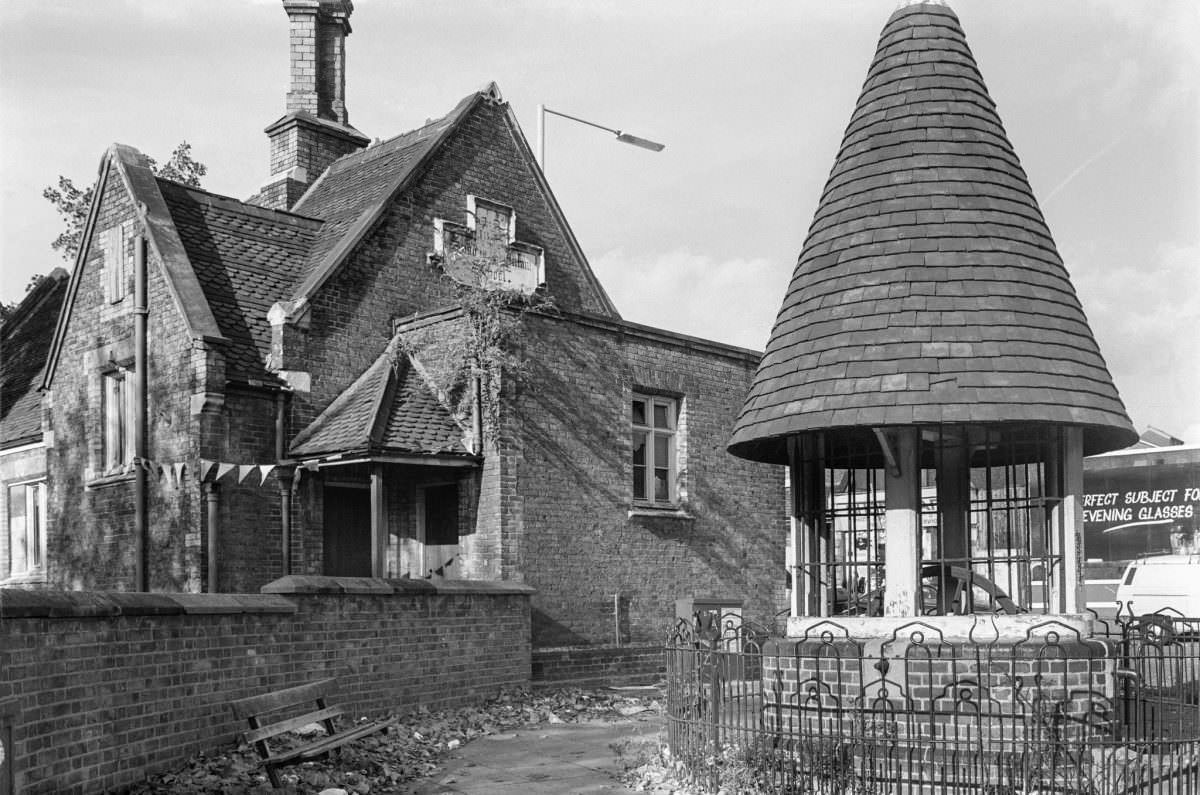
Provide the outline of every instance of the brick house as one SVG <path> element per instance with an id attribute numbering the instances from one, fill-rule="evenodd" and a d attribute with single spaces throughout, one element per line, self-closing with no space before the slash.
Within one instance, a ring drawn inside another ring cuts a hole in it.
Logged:
<path id="1" fill-rule="evenodd" d="M 114 144 L 102 159 L 94 202 L 45 370 L 49 499 L 47 584 L 74 588 L 252 592 L 284 575 L 517 580 L 535 586 L 533 636 L 535 647 L 657 642 L 671 622 L 676 598 L 702 596 L 742 600 L 748 617 L 769 623 L 785 602 L 783 469 L 736 460 L 724 446 L 759 359 L 759 353 L 623 321 L 590 268 L 510 109 L 494 83 L 466 96 L 446 115 L 417 129 L 375 144 L 349 124 L 344 98 L 349 1 L 284 0 L 290 24 L 291 83 L 285 116 L 269 126 L 271 176 L 258 194 L 245 202 L 157 178 L 138 150 Z M 490 316 L 521 322 L 508 349 L 524 363 L 519 372 L 469 354 L 474 311 L 463 287 L 520 296 Z"/>
<path id="2" fill-rule="evenodd" d="M 31 288 L 0 328 L 0 510 L 4 531 L 0 536 L 0 581 L 16 585 L 37 584 L 46 578 L 46 440 L 42 428 L 43 403 L 39 390 L 50 341 L 66 290 L 68 275 L 64 269 L 57 268 Z"/>

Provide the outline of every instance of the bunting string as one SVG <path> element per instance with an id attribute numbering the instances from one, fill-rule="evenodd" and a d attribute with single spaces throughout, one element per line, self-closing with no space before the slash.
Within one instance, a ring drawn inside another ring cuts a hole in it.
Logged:
<path id="1" fill-rule="evenodd" d="M 163 488 L 179 489 L 186 483 L 188 474 L 193 473 L 199 482 L 218 482 L 231 475 L 227 480 L 240 484 L 266 486 L 270 475 L 278 468 L 278 464 L 242 464 L 218 461 L 201 458 L 195 463 L 177 461 L 173 462 L 163 462 L 148 458 L 134 456 L 126 465 L 125 472 L 130 473 L 140 469 L 146 472 L 148 477 L 160 483 Z M 296 468 L 298 481 L 300 468 Z"/>

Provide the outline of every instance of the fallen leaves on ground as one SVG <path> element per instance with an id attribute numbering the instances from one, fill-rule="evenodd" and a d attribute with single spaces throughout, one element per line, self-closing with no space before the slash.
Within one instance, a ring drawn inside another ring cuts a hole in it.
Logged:
<path id="1" fill-rule="evenodd" d="M 618 691 L 569 689 L 552 691 L 506 691 L 482 704 L 434 712 L 425 708 L 400 716 L 398 725 L 387 734 L 373 734 L 342 747 L 341 752 L 317 761 L 280 769 L 281 789 L 272 788 L 256 750 L 244 744 L 198 755 L 178 769 L 155 776 L 126 790 L 131 795 L 163 793 L 231 795 L 235 793 L 296 795 L 334 788 L 345 790 L 349 795 L 378 795 L 407 792 L 406 783 L 434 775 L 447 753 L 478 737 L 545 723 L 574 723 L 592 720 L 621 720 L 645 712 L 661 712 L 660 702 L 651 695 L 632 695 Z M 285 750 L 312 740 L 312 735 L 286 734 L 272 741 L 274 750 Z M 338 728 L 349 727 L 343 719 Z"/>

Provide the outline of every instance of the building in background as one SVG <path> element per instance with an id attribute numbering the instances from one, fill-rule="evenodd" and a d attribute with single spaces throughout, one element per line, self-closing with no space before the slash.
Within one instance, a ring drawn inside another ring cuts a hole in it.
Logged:
<path id="1" fill-rule="evenodd" d="M 68 277 L 65 270 L 57 268 L 34 284 L 0 327 L 0 515 L 4 523 L 0 538 L 0 582 L 12 584 L 37 584 L 47 581 L 47 524 L 46 442 L 53 442 L 43 431 L 43 399 L 39 388 L 54 327 L 65 295 Z"/>
<path id="2" fill-rule="evenodd" d="M 1103 612 L 1112 610 L 1119 578 L 1129 561 L 1148 555 L 1177 554 L 1200 555 L 1200 445 L 1189 443 L 1150 427 L 1131 448 L 1085 458 L 1083 510 L 1086 590 L 1089 608 Z"/>

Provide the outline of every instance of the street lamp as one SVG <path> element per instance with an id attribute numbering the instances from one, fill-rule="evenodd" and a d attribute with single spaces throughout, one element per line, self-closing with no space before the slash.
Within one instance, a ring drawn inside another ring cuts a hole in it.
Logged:
<path id="1" fill-rule="evenodd" d="M 545 142 L 545 114 L 550 114 L 613 133 L 618 141 L 656 152 L 661 151 L 665 148 L 664 144 L 639 137 L 586 120 L 547 108 L 545 105 L 539 104 L 538 109 L 537 140 L 537 160 L 544 173 L 545 160 L 544 156 Z"/>

